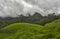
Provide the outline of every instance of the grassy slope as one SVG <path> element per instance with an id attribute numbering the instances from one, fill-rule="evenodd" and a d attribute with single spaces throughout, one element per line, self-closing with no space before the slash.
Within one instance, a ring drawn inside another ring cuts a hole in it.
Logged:
<path id="1" fill-rule="evenodd" d="M 22 23 L 17 23 L 9 25 L 6 27 L 0 30 L 0 39 L 60 39 L 60 19 L 58 20 L 57 20 L 51 23 L 47 24 L 43 27 L 39 25 L 34 24 Z"/>
<path id="2" fill-rule="evenodd" d="M 16 24 L 12 24 L 0 30 L 0 39 L 28 39 L 34 38 L 35 35 L 39 35 L 41 33 L 39 33 L 41 26 L 39 25 L 34 24 L 22 23 L 14 23 Z M 5 38 L 3 38 L 3 37 L 4 37 Z"/>
<path id="3" fill-rule="evenodd" d="M 41 36 L 47 39 L 49 38 L 50 39 L 60 39 L 60 18 L 59 20 L 55 20 L 54 22 L 47 24 L 41 29 L 41 32 L 43 32 L 44 36 Z M 43 39 L 43 38 L 42 37 L 42 39 Z"/>

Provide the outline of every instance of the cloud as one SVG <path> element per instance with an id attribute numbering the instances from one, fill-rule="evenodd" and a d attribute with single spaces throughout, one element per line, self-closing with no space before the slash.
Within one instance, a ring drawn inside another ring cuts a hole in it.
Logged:
<path id="1" fill-rule="evenodd" d="M 0 16 L 16 16 L 20 14 L 22 14 L 26 15 L 28 13 L 33 14 L 34 12 L 38 12 L 43 15 L 46 15 L 50 13 L 55 13 L 53 12 L 58 13 L 60 13 L 60 0 L 0 0 Z"/>

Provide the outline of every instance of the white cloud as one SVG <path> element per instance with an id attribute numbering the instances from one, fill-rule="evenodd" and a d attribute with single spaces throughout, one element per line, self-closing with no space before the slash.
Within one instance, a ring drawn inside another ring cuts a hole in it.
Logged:
<path id="1" fill-rule="evenodd" d="M 0 5 L 1 9 L 0 7 L 1 11 L 0 9 L 1 13 L 0 14 L 3 14 L 4 16 L 8 15 L 13 16 L 15 15 L 16 16 L 22 13 L 22 14 L 26 15 L 24 14 L 31 12 L 31 14 L 35 12 L 38 12 L 44 15 L 46 15 L 53 12 L 59 12 L 60 14 L 60 7 L 59 9 L 60 5 L 60 0 L 26 0 L 28 1 L 24 0 L 0 0 Z"/>

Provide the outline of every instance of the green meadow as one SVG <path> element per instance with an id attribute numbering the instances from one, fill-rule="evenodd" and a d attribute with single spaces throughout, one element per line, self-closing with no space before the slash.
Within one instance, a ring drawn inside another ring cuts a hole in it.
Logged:
<path id="1" fill-rule="evenodd" d="M 0 29 L 0 39 L 60 39 L 60 19 L 58 20 L 56 20 L 43 26 L 35 24 L 25 23 L 17 23 L 11 24 L 5 27 Z"/>

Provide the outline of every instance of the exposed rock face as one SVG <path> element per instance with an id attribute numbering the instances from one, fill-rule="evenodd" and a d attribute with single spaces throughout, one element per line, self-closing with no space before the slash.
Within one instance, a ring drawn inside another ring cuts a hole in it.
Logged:
<path id="1" fill-rule="evenodd" d="M 27 15 L 25 14 L 28 13 L 34 14 L 34 12 L 38 12 L 43 15 L 46 15 L 50 13 L 57 12 L 55 13 L 60 12 L 60 8 L 59 10 L 60 6 L 60 2 L 59 4 L 60 0 L 0 0 L 0 16 L 13 16 L 14 17 L 21 14 Z"/>

